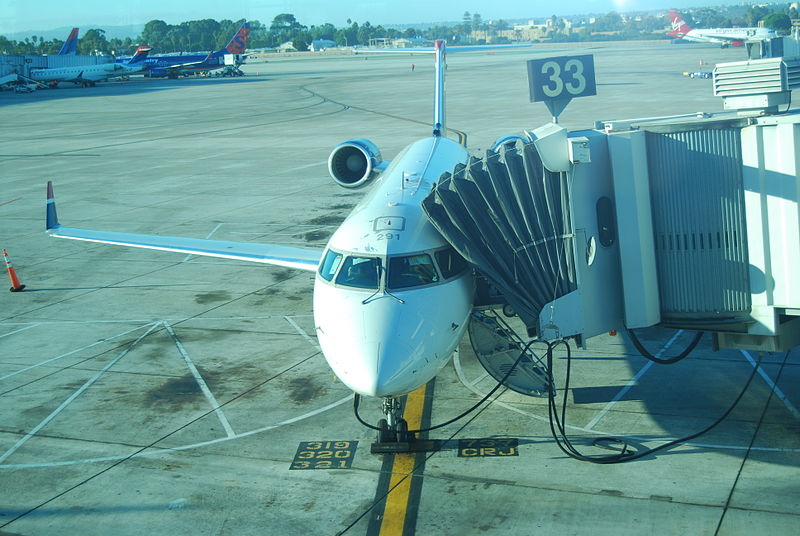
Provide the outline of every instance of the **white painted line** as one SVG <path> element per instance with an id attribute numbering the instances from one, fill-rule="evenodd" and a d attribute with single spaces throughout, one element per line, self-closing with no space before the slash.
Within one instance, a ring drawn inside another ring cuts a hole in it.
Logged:
<path id="1" fill-rule="evenodd" d="M 152 324 L 148 330 L 133 342 L 114 359 L 88 380 L 76 391 L 36 426 L 0 457 L 0 464 L 17 450 L 55 417 L 102 376 L 108 370 L 127 354 L 142 340 L 161 324 L 157 322 Z"/>
<path id="2" fill-rule="evenodd" d="M 606 406 L 586 425 L 586 429 L 591 430 L 611 409 L 616 403 L 624 397 L 633 386 L 637 384 L 639 380 L 650 368 L 654 363 L 651 361 L 647 361 L 646 363 L 629 382 L 628 384 L 624 386 Z"/>
<path id="3" fill-rule="evenodd" d="M 152 324 L 146 324 L 129 330 L 85 346 L 36 364 L 6 375 L 1 377 L 0 380 L 3 380 L 27 371 L 50 363 L 60 359 L 104 343 L 151 325 Z"/>
<path id="4" fill-rule="evenodd" d="M 218 223 L 210 233 L 204 238 L 209 239 L 210 239 L 223 224 L 224 223 Z M 194 256 L 195 255 L 189 254 L 180 262 L 186 262 Z"/>
<path id="5" fill-rule="evenodd" d="M 314 347 L 321 351 L 321 347 L 319 345 L 316 340 L 309 336 L 308 333 L 303 330 L 292 318 L 288 316 L 284 316 L 287 322 L 289 322 L 295 329 L 301 335 Z"/>
<path id="6" fill-rule="evenodd" d="M 284 318 L 285 315 L 278 313 L 270 315 L 242 316 L 212 317 L 192 317 L 168 318 L 163 320 L 173 323 L 191 321 L 207 321 L 242 320 L 256 320 L 261 319 Z M 148 325 L 153 321 L 152 317 L 148 319 L 120 319 L 110 320 L 94 319 L 79 321 L 66 320 L 62 321 L 41 321 L 37 323 L 40 325 L 62 325 L 75 324 L 79 325 L 92 324 L 100 324 L 119 323 L 123 324 L 138 323 L 144 323 Z M 28 322 L 24 323 L 0 322 L 0 326 L 24 326 L 29 324 Z M 312 317 L 312 314 L 296 314 L 291 316 L 297 318 Z"/>
<path id="7" fill-rule="evenodd" d="M 353 399 L 352 393 L 339 400 L 300 416 L 288 419 L 273 425 L 269 425 L 230 437 L 221 438 L 177 447 L 140 451 L 130 455 L 121 455 L 75 460 L 20 464 L 0 464 L 0 470 L 8 469 L 12 470 L 19 469 L 45 468 L 113 461 L 166 454 L 203 447 L 246 437 L 292 424 L 310 418 L 339 406 Z"/>
<path id="8" fill-rule="evenodd" d="M 796 406 L 790 401 L 782 391 L 767 374 L 763 369 L 746 350 L 739 350 L 751 364 L 755 368 L 756 368 L 759 374 L 770 387 L 774 393 L 786 406 L 789 411 L 795 418 L 800 419 L 800 412 Z"/>
<path id="9" fill-rule="evenodd" d="M 653 365 L 653 361 L 648 360 L 647 362 L 637 373 L 597 415 L 587 424 L 586 429 L 591 430 L 611 409 L 616 403 L 624 397 L 633 386 L 637 384 L 639 380 Z M 659 358 L 669 348 L 684 330 L 678 330 L 673 336 L 659 351 L 654 357 Z"/>
<path id="10" fill-rule="evenodd" d="M 228 438 L 233 437 L 236 435 L 224 414 L 218 402 L 204 380 L 170 325 L 165 322 L 162 322 L 188 367 L 194 378 L 211 405 L 214 411 L 217 415 L 226 432 Z"/>
<path id="11" fill-rule="evenodd" d="M 474 387 L 484 379 L 490 375 L 484 371 L 479 377 L 472 381 L 468 382 L 462 368 L 460 360 L 460 354 L 457 349 L 453 354 L 453 363 L 456 370 L 457 377 L 467 386 L 474 392 L 477 394 L 480 392 Z"/>
<path id="12" fill-rule="evenodd" d="M 1 335 L 0 334 L 0 338 L 2 338 L 33 328 L 41 324 L 39 323 L 35 323 L 26 327 Z"/>
<path id="13" fill-rule="evenodd" d="M 327 164 L 327 160 L 323 160 L 315 163 L 298 166 L 292 168 L 276 170 L 275 173 L 278 174 L 286 173 L 314 167 L 323 165 Z"/>

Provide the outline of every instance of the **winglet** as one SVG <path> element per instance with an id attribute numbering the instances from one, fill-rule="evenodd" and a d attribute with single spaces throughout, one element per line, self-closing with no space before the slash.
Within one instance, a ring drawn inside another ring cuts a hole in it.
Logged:
<path id="1" fill-rule="evenodd" d="M 53 190 L 52 181 L 48 181 L 47 186 L 47 194 L 46 217 L 46 227 L 48 231 L 55 230 L 61 227 L 58 220 Z"/>

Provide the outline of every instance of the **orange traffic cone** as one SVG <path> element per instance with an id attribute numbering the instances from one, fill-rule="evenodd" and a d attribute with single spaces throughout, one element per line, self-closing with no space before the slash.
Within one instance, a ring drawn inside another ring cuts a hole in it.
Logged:
<path id="1" fill-rule="evenodd" d="M 18 278 L 6 251 L 5 249 L 2 249 L 2 253 L 5 261 L 6 266 L 11 283 L 11 287 L 9 290 L 12 292 L 19 292 L 24 290 L 25 285 L 21 284 Z"/>

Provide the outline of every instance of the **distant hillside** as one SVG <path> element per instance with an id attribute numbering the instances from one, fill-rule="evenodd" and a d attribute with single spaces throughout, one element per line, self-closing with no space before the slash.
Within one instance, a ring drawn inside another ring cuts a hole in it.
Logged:
<path id="1" fill-rule="evenodd" d="M 88 24 L 86 25 L 79 25 L 80 29 L 79 37 L 82 37 L 84 32 L 92 28 L 105 30 L 105 37 L 108 39 L 116 38 L 123 39 L 127 37 L 135 38 L 140 35 L 145 25 L 141 24 L 122 26 L 106 26 L 98 24 Z M 42 37 L 46 40 L 56 39 L 65 40 L 71 29 L 71 25 L 58 28 L 46 30 L 29 30 L 5 34 L 1 33 L 0 34 L 11 40 L 20 41 L 27 37 L 30 37 L 34 35 Z"/>

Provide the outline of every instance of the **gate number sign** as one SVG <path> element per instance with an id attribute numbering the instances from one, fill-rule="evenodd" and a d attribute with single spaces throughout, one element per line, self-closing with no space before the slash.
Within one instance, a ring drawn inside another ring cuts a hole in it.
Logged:
<path id="1" fill-rule="evenodd" d="M 593 55 L 582 55 L 580 56 L 565 56 L 531 60 L 527 61 L 530 95 L 530 102 L 568 100 L 573 98 L 596 95 L 596 88 Z"/>

